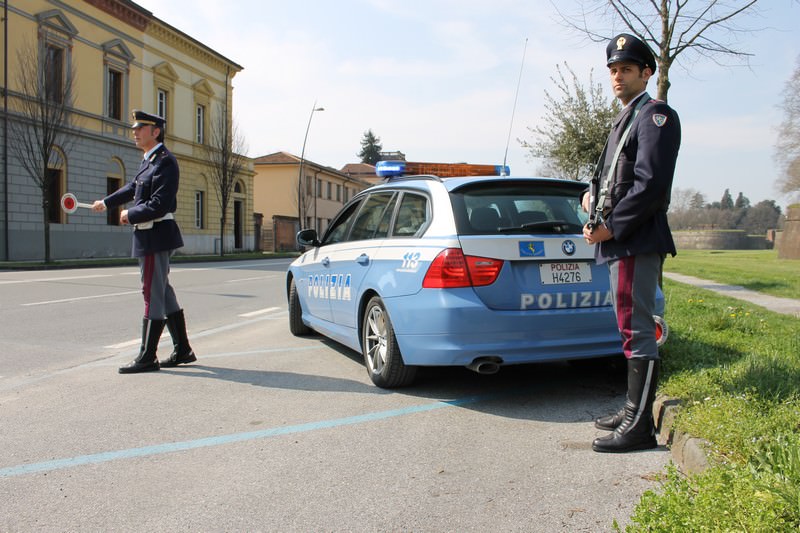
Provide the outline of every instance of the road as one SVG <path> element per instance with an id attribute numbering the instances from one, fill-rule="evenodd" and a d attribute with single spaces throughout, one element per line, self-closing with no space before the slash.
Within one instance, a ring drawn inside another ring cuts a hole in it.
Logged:
<path id="1" fill-rule="evenodd" d="M 654 478 L 670 459 L 666 449 L 621 455 L 595 454 L 589 442 L 601 433 L 590 424 L 593 417 L 617 409 L 625 389 L 624 374 L 606 364 L 557 364 L 507 368 L 493 376 L 480 376 L 462 368 L 424 370 L 416 386 L 391 392 L 373 387 L 358 354 L 317 336 L 297 338 L 289 334 L 283 276 L 289 260 L 174 265 L 171 278 L 185 311 L 197 365 L 138 375 L 118 375 L 116 368 L 136 355 L 142 306 L 136 267 L 0 273 L 0 502 L 0 531 L 611 531 L 614 519 L 624 526 L 644 490 L 659 488 Z M 159 353 L 168 354 L 170 338 L 165 334 Z"/>

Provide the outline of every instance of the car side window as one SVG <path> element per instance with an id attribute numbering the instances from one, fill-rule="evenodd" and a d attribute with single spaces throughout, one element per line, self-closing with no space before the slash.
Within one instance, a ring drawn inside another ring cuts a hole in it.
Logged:
<path id="1" fill-rule="evenodd" d="M 323 245 L 332 244 L 344 241 L 347 235 L 348 231 L 362 201 L 356 201 L 341 212 L 328 229 L 322 243 Z"/>
<path id="2" fill-rule="evenodd" d="M 401 200 L 396 219 L 392 236 L 403 237 L 408 237 L 417 235 L 418 231 L 425 226 L 428 220 L 427 197 L 417 194 L 405 193 Z"/>
<path id="3" fill-rule="evenodd" d="M 392 200 L 394 195 L 391 191 L 384 193 L 376 193 L 370 195 L 358 213 L 348 240 L 350 241 L 370 239 L 378 237 L 385 237 L 388 228 L 388 224 L 384 227 L 382 236 L 379 232 L 379 228 L 386 212 L 393 204 Z"/>

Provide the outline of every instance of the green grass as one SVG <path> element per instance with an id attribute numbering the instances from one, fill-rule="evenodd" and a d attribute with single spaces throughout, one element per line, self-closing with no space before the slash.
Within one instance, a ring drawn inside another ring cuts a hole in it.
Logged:
<path id="1" fill-rule="evenodd" d="M 778 259 L 776 250 L 730 250 L 720 251 L 698 250 L 679 250 L 675 257 L 667 257 L 665 264 L 665 271 L 689 275 L 726 284 L 743 286 L 748 289 L 776 296 L 800 299 L 800 260 Z"/>
<path id="2" fill-rule="evenodd" d="M 797 531 L 800 526 L 800 320 L 701 289 L 666 280 L 664 290 L 667 300 L 666 316 L 670 327 L 670 337 L 662 352 L 663 377 L 659 391 L 683 400 L 684 406 L 676 421 L 676 429 L 707 440 L 713 467 L 701 474 L 687 477 L 670 467 L 664 475 L 660 489 L 646 493 L 635 510 L 628 531 Z M 761 273 L 764 280 L 780 279 L 782 266 L 775 261 L 762 261 Z M 717 272 L 718 264 L 704 268 L 699 257 L 695 257 L 695 272 Z M 730 283 L 706 273 L 703 278 Z M 715 261 L 715 254 L 707 254 L 706 261 Z M 785 290 L 778 296 L 788 296 Z"/>

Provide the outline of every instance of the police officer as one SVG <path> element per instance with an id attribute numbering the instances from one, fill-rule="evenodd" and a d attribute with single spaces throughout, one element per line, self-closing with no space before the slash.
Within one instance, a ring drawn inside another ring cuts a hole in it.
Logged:
<path id="1" fill-rule="evenodd" d="M 627 398 L 623 408 L 615 414 L 596 419 L 595 426 L 613 433 L 593 440 L 594 451 L 618 453 L 657 447 L 652 409 L 659 373 L 659 357 L 654 323 L 655 295 L 664 259 L 667 253 L 675 255 L 676 251 L 667 218 L 667 213 L 681 134 L 677 113 L 665 103 L 651 98 L 646 91 L 646 84 L 656 70 L 655 57 L 646 44 L 633 35 L 623 33 L 613 38 L 605 49 L 613 92 L 624 107 L 615 120 L 605 148 L 602 170 L 594 179 L 590 191 L 583 198 L 583 208 L 590 213 L 590 221 L 582 231 L 588 244 L 596 244 L 595 257 L 599 264 L 608 262 L 613 304 L 627 362 Z"/>
<path id="2" fill-rule="evenodd" d="M 144 315 L 142 325 L 142 339 L 139 355 L 130 363 L 118 369 L 122 374 L 156 371 L 163 367 L 171 367 L 196 361 L 196 357 L 188 342 L 184 314 L 178 303 L 173 289 L 168 280 L 170 257 L 174 250 L 183 246 L 182 236 L 174 219 L 179 181 L 179 167 L 176 159 L 163 144 L 165 123 L 162 117 L 134 109 L 132 130 L 136 146 L 143 151 L 144 157 L 133 180 L 105 198 L 94 202 L 92 208 L 98 212 L 133 201 L 133 205 L 120 212 L 120 223 L 134 225 L 132 253 L 139 261 L 144 300 Z M 159 363 L 156 351 L 165 323 L 169 330 L 174 347 L 171 357 Z"/>

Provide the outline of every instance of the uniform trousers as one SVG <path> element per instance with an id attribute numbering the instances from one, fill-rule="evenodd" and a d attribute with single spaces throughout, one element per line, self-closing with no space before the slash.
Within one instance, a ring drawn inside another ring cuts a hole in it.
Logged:
<path id="1" fill-rule="evenodd" d="M 169 261 L 173 251 L 168 250 L 146 255 L 138 258 L 141 273 L 142 289 L 144 300 L 144 318 L 155 320 L 163 320 L 168 315 L 180 310 L 175 293 L 168 279 L 170 268 Z"/>
<path id="2" fill-rule="evenodd" d="M 651 253 L 631 256 L 609 261 L 610 278 L 613 304 L 618 327 L 623 341 L 623 352 L 626 358 L 655 359 L 659 358 L 654 317 L 656 302 L 656 291 L 664 258 L 663 254 Z"/>

